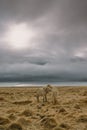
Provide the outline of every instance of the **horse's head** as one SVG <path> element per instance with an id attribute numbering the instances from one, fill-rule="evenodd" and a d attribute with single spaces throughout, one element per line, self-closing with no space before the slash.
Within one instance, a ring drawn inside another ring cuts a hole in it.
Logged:
<path id="1" fill-rule="evenodd" d="M 52 86 L 48 84 L 46 87 L 46 91 L 47 93 L 52 91 Z"/>

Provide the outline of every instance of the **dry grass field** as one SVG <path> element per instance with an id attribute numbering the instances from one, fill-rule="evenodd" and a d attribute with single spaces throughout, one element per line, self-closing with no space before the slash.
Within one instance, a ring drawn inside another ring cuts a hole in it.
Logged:
<path id="1" fill-rule="evenodd" d="M 58 87 L 58 98 L 57 96 L 58 103 L 54 105 L 52 104 L 52 100 L 51 93 L 48 94 L 48 102 L 43 102 L 42 98 L 40 98 L 40 102 L 38 103 L 35 96 L 36 92 L 38 88 L 34 87 L 27 87 L 17 88 L 11 87 L 13 88 L 0 88 L 0 130 L 87 130 L 87 87 Z"/>

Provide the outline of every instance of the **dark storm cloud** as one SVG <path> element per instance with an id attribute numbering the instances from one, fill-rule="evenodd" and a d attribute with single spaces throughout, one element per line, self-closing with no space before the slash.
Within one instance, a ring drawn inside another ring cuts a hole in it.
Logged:
<path id="1" fill-rule="evenodd" d="M 87 25 L 87 0 L 0 0 L 0 77 L 1 81 L 14 80 L 28 80 L 33 81 L 37 80 L 38 81 L 42 80 L 47 81 L 47 80 L 51 81 L 64 80 L 75 80 L 73 81 L 79 80 L 83 81 L 87 80 Z M 18 24 L 25 23 L 30 27 L 32 28 L 32 32 L 36 34 L 35 35 L 29 42 L 29 44 L 34 45 L 34 47 L 28 47 L 23 49 L 17 49 L 11 48 L 8 43 L 4 40 L 2 39 L 5 39 L 5 35 L 7 31 L 9 26 L 14 23 L 18 25 Z"/>

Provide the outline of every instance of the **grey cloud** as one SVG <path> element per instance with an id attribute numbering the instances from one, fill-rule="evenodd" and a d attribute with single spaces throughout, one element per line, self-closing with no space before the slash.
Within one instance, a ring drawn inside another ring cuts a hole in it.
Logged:
<path id="1" fill-rule="evenodd" d="M 0 3 L 0 79 L 5 81 L 10 80 L 25 80 L 33 81 L 37 80 L 38 81 L 42 80 L 47 81 L 47 80 L 51 81 L 70 80 L 75 80 L 73 81 L 80 80 L 87 80 L 87 46 L 87 13 L 87 0 L 32 0 L 1 0 Z M 28 47 L 24 49 L 18 49 L 20 50 L 13 49 L 9 46 L 7 42 L 5 42 L 1 41 L 1 38 L 5 36 L 4 35 L 8 29 L 8 25 L 12 24 L 12 22 L 18 24 L 25 22 L 25 23 L 31 27 L 33 31 L 37 34 L 36 36 L 32 38 L 30 43 L 35 45 L 35 47 L 33 48 Z"/>
<path id="2" fill-rule="evenodd" d="M 26 1 L 22 0 L 21 1 L 19 0 L 20 1 L 16 0 L 15 1 L 13 0 L 14 1 L 8 0 L 1 0 L 0 3 L 0 12 L 1 20 L 6 20 L 4 19 L 8 20 L 6 19 L 10 20 L 25 21 L 29 19 L 31 22 L 31 19 L 35 19 L 39 17 L 45 13 L 46 13 L 50 6 L 52 2 L 52 0 L 43 0 L 45 1 L 41 0 L 24 0 Z"/>

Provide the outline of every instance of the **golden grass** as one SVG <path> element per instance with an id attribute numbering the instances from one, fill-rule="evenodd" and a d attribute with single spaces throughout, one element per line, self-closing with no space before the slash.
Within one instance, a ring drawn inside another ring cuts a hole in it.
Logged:
<path id="1" fill-rule="evenodd" d="M 38 88 L 30 88 L 26 87 L 24 88 L 0 88 L 0 130 L 87 130 L 87 87 L 58 87 L 57 89 L 59 94 L 57 98 L 58 101 L 59 102 L 54 105 L 52 102 L 52 100 L 51 93 L 48 94 L 48 102 L 44 102 L 43 104 L 42 98 L 41 98 L 39 103 L 37 103 L 35 95 Z M 15 92 L 15 96 L 14 94 Z"/>

